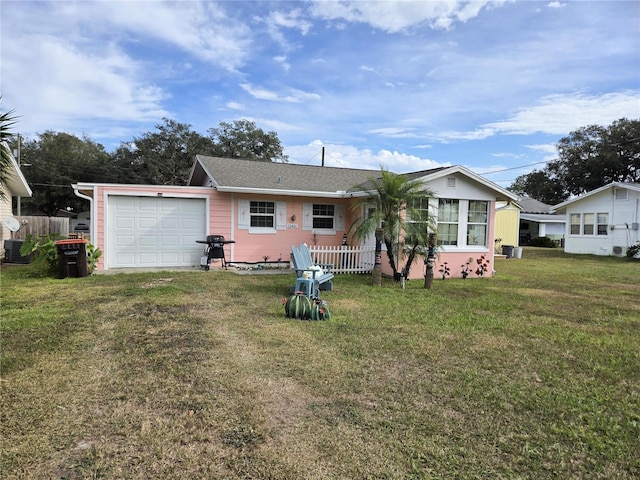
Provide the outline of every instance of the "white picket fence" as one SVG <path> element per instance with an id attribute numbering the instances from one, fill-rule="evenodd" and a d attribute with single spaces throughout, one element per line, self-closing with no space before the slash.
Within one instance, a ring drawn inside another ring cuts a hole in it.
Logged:
<path id="1" fill-rule="evenodd" d="M 375 259 L 375 248 L 363 248 L 359 246 L 317 246 L 310 245 L 309 249 L 314 260 L 317 263 L 333 264 L 332 272 L 338 274 L 353 274 L 372 273 Z"/>

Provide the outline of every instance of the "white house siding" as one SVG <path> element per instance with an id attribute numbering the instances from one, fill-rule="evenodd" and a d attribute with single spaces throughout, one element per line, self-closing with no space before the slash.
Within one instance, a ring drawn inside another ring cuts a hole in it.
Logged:
<path id="1" fill-rule="evenodd" d="M 566 209 L 565 248 L 566 253 L 605 255 L 624 255 L 626 248 L 636 243 L 640 238 L 640 230 L 634 228 L 639 223 L 640 192 L 628 189 L 627 199 L 615 199 L 614 188 L 609 188 L 569 204 Z M 580 214 L 582 219 L 583 214 L 593 214 L 597 217 L 598 213 L 608 213 L 608 224 L 607 235 L 598 235 L 596 230 L 593 235 L 571 234 L 571 214 Z M 621 249 L 616 248 L 614 252 L 614 247 L 621 247 Z"/>

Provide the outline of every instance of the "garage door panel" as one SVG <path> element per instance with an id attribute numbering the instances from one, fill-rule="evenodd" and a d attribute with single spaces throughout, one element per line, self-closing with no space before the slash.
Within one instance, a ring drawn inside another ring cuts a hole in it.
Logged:
<path id="1" fill-rule="evenodd" d="M 118 235 L 115 239 L 115 246 L 119 248 L 132 247 L 135 245 L 135 237 L 132 235 L 126 236 L 128 235 Z"/>
<path id="2" fill-rule="evenodd" d="M 139 254 L 139 261 L 141 266 L 152 267 L 158 266 L 158 256 L 157 252 L 143 252 Z"/>
<path id="3" fill-rule="evenodd" d="M 138 211 L 145 212 L 156 212 L 158 209 L 158 198 L 152 197 L 137 197 L 139 201 L 138 202 Z"/>
<path id="4" fill-rule="evenodd" d="M 202 199 L 170 198 L 160 197 L 110 196 L 108 200 L 108 236 L 107 255 L 109 268 L 128 267 L 198 266 L 204 246 L 195 242 L 206 238 L 206 202 Z"/>
<path id="5" fill-rule="evenodd" d="M 115 259 L 117 264 L 126 265 L 131 265 L 133 264 L 135 260 L 135 256 L 132 254 L 117 253 Z"/>
<path id="6" fill-rule="evenodd" d="M 160 219 L 160 226 L 162 229 L 169 230 L 171 229 L 176 230 L 180 227 L 180 218 L 164 217 Z"/>
<path id="7" fill-rule="evenodd" d="M 156 236 L 154 235 L 140 235 L 138 238 L 138 246 L 142 247 L 143 248 L 147 247 L 148 248 L 156 248 L 158 245 L 158 240 Z"/>
<path id="8" fill-rule="evenodd" d="M 115 221 L 115 227 L 118 229 L 124 229 L 128 228 L 132 229 L 135 228 L 135 218 L 132 217 L 118 216 Z"/>
<path id="9" fill-rule="evenodd" d="M 163 247 L 170 248 L 172 247 L 176 249 L 180 246 L 179 238 L 177 235 L 173 236 L 169 236 L 165 235 L 161 237 L 160 238 L 161 246 Z"/>

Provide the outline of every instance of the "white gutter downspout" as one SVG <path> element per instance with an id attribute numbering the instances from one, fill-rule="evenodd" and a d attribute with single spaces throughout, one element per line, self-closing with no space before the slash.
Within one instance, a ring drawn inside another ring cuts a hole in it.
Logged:
<path id="1" fill-rule="evenodd" d="M 96 228 L 95 224 L 96 220 L 96 216 L 94 210 L 94 199 L 84 194 L 79 191 L 79 186 L 76 184 L 71 184 L 74 191 L 74 194 L 80 198 L 84 199 L 89 201 L 90 205 L 90 217 L 91 221 L 90 236 L 90 241 L 92 244 L 96 244 L 94 237 L 94 232 L 96 232 Z"/>

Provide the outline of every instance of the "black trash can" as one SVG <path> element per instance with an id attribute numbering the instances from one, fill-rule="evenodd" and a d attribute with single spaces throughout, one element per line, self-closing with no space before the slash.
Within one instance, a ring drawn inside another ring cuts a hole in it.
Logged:
<path id="1" fill-rule="evenodd" d="M 73 277 L 85 277 L 89 275 L 86 248 L 87 240 L 81 239 L 69 239 L 65 240 L 56 241 L 56 246 L 59 264 L 59 274 L 60 278 Z"/>
<path id="2" fill-rule="evenodd" d="M 502 254 L 507 256 L 505 257 L 507 258 L 512 258 L 514 249 L 514 246 L 510 245 L 503 245 L 502 248 Z"/>

